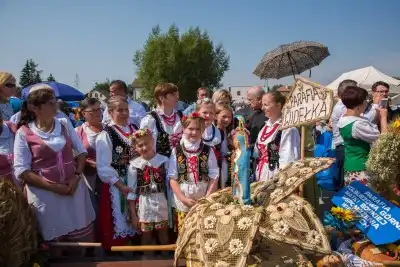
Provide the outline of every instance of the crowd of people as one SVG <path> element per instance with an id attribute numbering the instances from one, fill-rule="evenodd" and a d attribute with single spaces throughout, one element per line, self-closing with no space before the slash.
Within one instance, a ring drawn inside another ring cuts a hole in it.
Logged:
<path id="1" fill-rule="evenodd" d="M 235 126 L 235 114 L 245 117 L 249 131 L 253 162 L 253 179 L 259 181 L 268 180 L 284 166 L 300 158 L 300 134 L 296 127 L 280 130 L 282 109 L 287 99 L 277 91 L 264 92 L 262 87 L 251 87 L 246 94 L 249 106 L 234 113 L 231 105 L 232 99 L 228 90 L 220 89 L 211 94 L 206 88 L 198 88 L 197 100 L 183 112 L 175 110 L 179 97 L 179 88 L 171 83 L 159 83 L 153 93 L 158 107 L 147 113 L 143 106 L 128 97 L 126 84 L 118 80 L 110 83 L 110 97 L 104 110 L 96 98 L 87 98 L 80 102 L 80 110 L 84 123 L 74 129 L 69 118 L 59 110 L 58 102 L 51 87 L 45 84 L 39 84 L 32 87 L 19 112 L 15 113 L 9 106 L 9 99 L 16 86 L 16 79 L 10 73 L 0 73 L 0 107 L 1 111 L 0 146 L 0 178 L 11 181 L 26 194 L 26 199 L 34 207 L 40 233 L 45 241 L 100 241 L 104 249 L 109 251 L 112 246 L 128 244 L 134 236 L 139 236 L 142 244 L 166 244 L 173 242 L 170 229 L 179 232 L 186 214 L 198 200 L 220 189 L 231 186 L 229 157 L 232 146 L 229 133 Z M 368 184 L 368 175 L 365 171 L 365 164 L 371 144 L 387 129 L 388 122 L 395 114 L 380 102 L 389 94 L 389 86 L 383 82 L 378 82 L 372 86 L 372 102 L 368 103 L 368 93 L 353 81 L 347 80 L 341 83 L 338 89 L 338 99 L 328 125 L 333 130 L 338 173 L 335 177 L 338 188 L 354 180 Z"/>

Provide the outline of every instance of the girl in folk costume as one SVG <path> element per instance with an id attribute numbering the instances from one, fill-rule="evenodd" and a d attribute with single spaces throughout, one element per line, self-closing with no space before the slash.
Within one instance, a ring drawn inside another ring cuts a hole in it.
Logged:
<path id="1" fill-rule="evenodd" d="M 142 245 L 149 245 L 153 243 L 153 232 L 157 232 L 160 244 L 168 244 L 168 232 L 169 224 L 168 203 L 166 195 L 166 173 L 168 166 L 168 158 L 156 152 L 154 148 L 154 140 L 150 129 L 140 129 L 134 134 L 136 150 L 140 156 L 130 161 L 128 172 L 128 185 L 133 191 L 127 197 L 129 204 L 131 217 L 132 227 L 141 233 L 141 241 Z"/>
<path id="2" fill-rule="evenodd" d="M 368 94 L 365 89 L 353 86 L 348 86 L 341 96 L 341 100 L 347 109 L 345 114 L 339 119 L 338 125 L 340 134 L 344 141 L 345 156 L 344 167 L 345 172 L 344 181 L 346 185 L 355 180 L 365 184 L 368 184 L 369 177 L 365 171 L 366 169 L 365 164 L 367 160 L 372 143 L 376 141 L 381 134 L 376 125 L 371 123 L 360 115 L 367 109 L 367 100 Z M 382 133 L 387 132 L 387 109 L 381 107 L 377 109 L 377 113 Z"/>
<path id="3" fill-rule="evenodd" d="M 5 179 L 9 180 L 14 182 L 14 184 L 19 186 L 19 184 L 15 178 L 14 174 L 13 165 L 13 156 L 14 136 L 16 132 L 16 126 L 10 122 L 4 121 L 0 113 L 0 180 Z"/>
<path id="4" fill-rule="evenodd" d="M 101 123 L 102 117 L 102 111 L 100 107 L 100 101 L 94 98 L 86 98 L 80 103 L 80 107 L 81 113 L 86 122 L 76 128 L 75 129 L 79 137 L 87 151 L 88 155 L 86 159 L 86 163 L 84 173 L 86 180 L 88 186 L 91 193 L 92 202 L 95 209 L 97 212 L 98 203 L 99 187 L 97 182 L 96 159 L 96 144 L 95 144 L 97 136 L 99 135 L 103 128 L 103 124 Z"/>
<path id="5" fill-rule="evenodd" d="M 109 99 L 107 108 L 111 121 L 107 124 L 99 135 L 96 140 L 96 148 L 97 172 L 99 177 L 102 182 L 100 193 L 99 214 L 98 219 L 100 240 L 105 249 L 109 249 L 115 245 L 123 245 L 127 242 L 129 237 L 134 235 L 135 231 L 127 221 L 128 211 L 127 203 L 126 199 L 129 193 L 134 191 L 127 186 L 127 172 L 129 161 L 138 156 L 134 150 L 132 138 L 137 128 L 134 124 L 129 124 L 129 108 L 126 98 L 118 96 L 114 96 Z"/>
<path id="6" fill-rule="evenodd" d="M 169 157 L 173 148 L 177 146 L 182 136 L 182 126 L 180 121 L 182 114 L 174 110 L 179 98 L 178 87 L 171 83 L 163 83 L 156 86 L 155 91 L 155 97 L 158 106 L 156 110 L 152 111 L 142 119 L 140 127 L 150 129 L 154 138 L 156 151 L 160 154 Z"/>
<path id="7" fill-rule="evenodd" d="M 19 127 L 15 137 L 14 150 L 14 167 L 16 177 L 25 182 L 28 202 L 33 205 L 39 224 L 39 228 L 44 240 L 92 240 L 93 223 L 95 215 L 88 190 L 81 176 L 85 165 L 86 151 L 73 128 L 63 119 L 55 119 L 57 108 L 57 102 L 53 91 L 39 84 L 32 89 L 21 109 L 21 119 L 18 125 Z M 75 161 L 73 157 L 73 149 L 78 154 Z"/>
<path id="8" fill-rule="evenodd" d="M 220 179 L 219 188 L 223 188 L 231 186 L 230 173 L 229 169 L 230 161 L 229 159 L 230 155 L 231 145 L 228 139 L 228 133 L 233 120 L 233 111 L 229 105 L 216 105 L 216 125 L 220 132 L 221 136 L 221 143 L 215 147 L 218 152 L 219 150 L 221 155 L 219 161 L 218 159 L 218 163 L 220 170 Z"/>
<path id="9" fill-rule="evenodd" d="M 256 179 L 259 181 L 264 181 L 270 179 L 277 173 L 279 169 L 290 163 L 299 159 L 300 155 L 300 136 L 298 130 L 294 127 L 282 130 L 280 130 L 282 110 L 286 100 L 284 96 L 278 91 L 264 93 L 262 99 L 262 103 L 265 114 L 269 119 L 261 130 L 256 141 L 254 153 L 255 158 L 258 158 L 258 162 L 256 170 Z"/>
<path id="10" fill-rule="evenodd" d="M 213 148 L 215 154 L 217 159 L 219 158 L 219 151 L 216 151 L 215 147 L 221 143 L 221 136 L 220 132 L 217 127 L 213 125 L 215 118 L 215 104 L 208 98 L 203 98 L 205 99 L 198 100 L 196 104 L 196 112 L 204 118 L 205 123 L 205 127 L 204 131 L 202 135 L 202 139 L 203 143 Z"/>
<path id="11" fill-rule="evenodd" d="M 183 136 L 179 146 L 173 149 L 170 159 L 168 170 L 168 177 L 173 194 L 172 201 L 172 205 L 175 209 L 175 220 L 176 226 L 175 230 L 180 230 L 183 224 L 184 217 L 192 206 L 201 198 L 211 193 L 217 188 L 218 184 L 219 169 L 213 149 L 202 141 L 202 136 L 205 126 L 205 120 L 197 113 L 193 113 L 187 117 L 183 117 L 182 121 L 183 127 Z"/>

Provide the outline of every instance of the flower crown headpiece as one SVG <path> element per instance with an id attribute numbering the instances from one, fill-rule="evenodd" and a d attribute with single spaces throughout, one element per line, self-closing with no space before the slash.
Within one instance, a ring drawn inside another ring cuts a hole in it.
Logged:
<path id="1" fill-rule="evenodd" d="M 150 136 L 151 134 L 151 132 L 149 128 L 143 128 L 145 129 L 140 129 L 135 132 L 134 135 L 135 138 L 140 138 L 146 136 Z"/>
<path id="2" fill-rule="evenodd" d="M 183 116 L 181 120 L 183 121 L 181 122 L 185 122 L 188 118 L 201 118 L 201 116 L 198 112 L 194 112 L 186 116 Z"/>
<path id="3" fill-rule="evenodd" d="M 212 100 L 211 99 L 206 97 L 206 98 L 201 99 L 197 100 L 196 104 L 199 105 L 203 104 L 204 103 L 212 103 Z"/>

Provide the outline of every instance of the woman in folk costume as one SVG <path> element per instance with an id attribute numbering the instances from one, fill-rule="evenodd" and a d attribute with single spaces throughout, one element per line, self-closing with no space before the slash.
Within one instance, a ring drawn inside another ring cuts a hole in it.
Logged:
<path id="1" fill-rule="evenodd" d="M 200 114 L 200 116 L 204 118 L 205 126 L 204 131 L 202 135 L 202 139 L 203 143 L 211 147 L 214 151 L 217 161 L 220 157 L 220 152 L 214 148 L 221 143 L 221 134 L 217 127 L 213 124 L 215 119 L 216 108 L 214 103 L 208 98 L 203 98 L 205 99 L 198 100 L 196 104 L 196 113 Z"/>
<path id="2" fill-rule="evenodd" d="M 345 156 L 344 165 L 345 174 L 344 177 L 344 181 L 346 185 L 354 181 L 358 181 L 364 184 L 368 184 L 369 177 L 366 172 L 366 167 L 365 165 L 368 158 L 371 147 L 371 144 L 377 140 L 381 133 L 387 133 L 387 118 L 388 110 L 381 107 L 377 109 L 378 118 L 380 122 L 381 132 L 376 125 L 371 123 L 360 115 L 364 112 L 368 105 L 367 102 L 368 93 L 365 89 L 354 86 L 348 86 L 341 96 L 341 100 L 347 109 L 345 114 L 339 119 L 338 124 L 340 134 L 344 141 Z"/>
<path id="3" fill-rule="evenodd" d="M 172 205 L 175 209 L 175 222 L 176 226 L 175 230 L 179 231 L 182 226 L 184 218 L 191 207 L 201 198 L 211 193 L 217 189 L 218 184 L 219 170 L 213 149 L 202 141 L 202 136 L 205 126 L 205 120 L 196 112 L 182 118 L 183 132 L 183 136 L 179 146 L 173 149 L 169 163 L 167 178 L 168 177 L 173 194 L 172 201 Z"/>
<path id="4" fill-rule="evenodd" d="M 262 98 L 262 103 L 265 114 L 269 119 L 261 130 L 256 141 L 254 153 L 255 158 L 258 158 L 258 162 L 256 170 L 256 179 L 259 181 L 264 181 L 270 179 L 278 172 L 279 168 L 282 168 L 289 163 L 298 160 L 300 156 L 300 136 L 297 128 L 293 127 L 282 130 L 280 128 L 281 123 L 282 109 L 286 100 L 284 96 L 279 91 L 275 91 L 265 93 Z"/>
<path id="5" fill-rule="evenodd" d="M 103 128 L 102 119 L 102 111 L 100 107 L 100 101 L 94 98 L 85 98 L 80 104 L 81 113 L 86 122 L 76 128 L 75 129 L 79 137 L 82 142 L 88 153 L 86 159 L 86 163 L 84 173 L 86 180 L 88 186 L 91 193 L 91 197 L 94 208 L 97 213 L 98 202 L 99 188 L 97 181 L 96 160 L 96 139 L 98 135 L 99 135 Z"/>
<path id="6" fill-rule="evenodd" d="M 44 240 L 92 240 L 93 226 L 95 215 L 87 188 L 81 177 L 85 164 L 86 151 L 73 128 L 63 119 L 55 119 L 57 108 L 57 102 L 53 91 L 45 87 L 43 89 L 40 85 L 32 89 L 21 109 L 21 119 L 18 125 L 19 127 L 15 137 L 14 150 L 14 167 L 16 177 L 25 182 L 28 202 L 33 205 L 39 224 L 39 228 Z M 73 149 L 77 155 L 75 161 L 73 157 Z"/>
<path id="7" fill-rule="evenodd" d="M 216 105 L 216 125 L 221 135 L 221 143 L 216 146 L 216 150 L 220 152 L 220 158 L 218 161 L 218 165 L 220 169 L 220 175 L 219 188 L 223 188 L 231 186 L 230 167 L 229 169 L 230 163 L 231 143 L 228 139 L 229 133 L 233 119 L 233 112 L 230 106 L 225 104 L 226 105 Z"/>
<path id="8" fill-rule="evenodd" d="M 141 245 L 150 245 L 154 243 L 153 234 L 156 233 L 160 244 L 164 245 L 169 243 L 168 233 L 169 223 L 169 210 L 167 198 L 166 173 L 168 166 L 168 158 L 156 152 L 154 146 L 154 140 L 151 130 L 147 128 L 139 130 L 134 134 L 136 150 L 140 156 L 130 161 L 128 172 L 128 186 L 134 191 L 128 194 L 128 199 L 131 217 L 132 227 L 141 232 Z"/>
<path id="9" fill-rule="evenodd" d="M 14 136 L 16 132 L 16 125 L 12 124 L 12 122 L 4 121 L 0 113 L 0 180 L 5 179 L 12 181 L 15 185 L 19 186 L 19 182 L 15 179 L 13 165 L 13 156 Z"/>
<path id="10" fill-rule="evenodd" d="M 155 91 L 155 98 L 157 102 L 157 108 L 144 117 L 141 122 L 140 128 L 150 128 L 155 141 L 156 139 L 155 146 L 156 152 L 162 155 L 169 157 L 173 148 L 177 146 L 182 136 L 182 126 L 180 121 L 182 114 L 174 110 L 179 98 L 178 87 L 171 83 L 163 83 L 156 86 Z"/>
<path id="11" fill-rule="evenodd" d="M 128 240 L 128 238 L 134 235 L 135 231 L 127 220 L 128 213 L 127 198 L 128 194 L 134 191 L 127 186 L 127 170 L 129 165 L 129 161 L 138 156 L 134 150 L 132 138 L 137 129 L 135 125 L 129 123 L 129 111 L 128 102 L 125 97 L 117 96 L 113 96 L 108 101 L 107 109 L 111 121 L 107 124 L 99 135 L 96 140 L 96 148 L 97 172 L 99 177 L 102 182 L 100 193 L 100 198 L 98 220 L 100 241 L 105 249 L 109 249 L 113 246 L 118 245 L 124 245 Z"/>
<path id="12" fill-rule="evenodd" d="M 16 81 L 15 77 L 11 74 L 6 72 L 0 72 L 0 110 L 3 120 L 8 121 L 9 121 L 11 117 L 14 113 L 12 106 L 9 102 L 9 98 L 11 97 L 13 93 L 16 89 Z"/>

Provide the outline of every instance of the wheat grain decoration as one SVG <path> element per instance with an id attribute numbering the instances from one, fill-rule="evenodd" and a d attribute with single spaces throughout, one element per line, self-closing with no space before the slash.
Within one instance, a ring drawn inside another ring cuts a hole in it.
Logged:
<path id="1" fill-rule="evenodd" d="M 0 266 L 14 267 L 25 266 L 29 263 L 31 256 L 36 252 L 37 246 L 36 220 L 32 208 L 28 203 L 21 190 L 16 188 L 13 183 L 7 180 L 0 180 L 0 262 Z"/>

